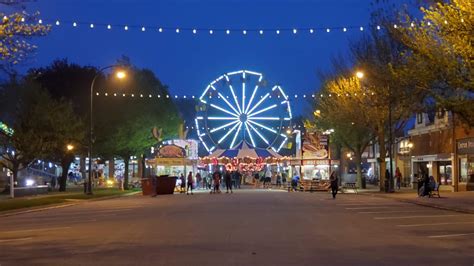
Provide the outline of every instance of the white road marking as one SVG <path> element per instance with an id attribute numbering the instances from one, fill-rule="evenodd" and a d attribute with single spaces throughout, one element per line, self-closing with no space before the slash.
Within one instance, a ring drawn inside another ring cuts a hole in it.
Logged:
<path id="1" fill-rule="evenodd" d="M 391 207 L 385 206 L 379 206 L 381 207 L 375 206 L 372 206 L 368 207 L 358 207 L 350 208 L 346 208 L 344 209 L 351 210 L 367 209 L 373 209 L 388 208 L 393 208 L 390 206 Z"/>
<path id="2" fill-rule="evenodd" d="M 428 238 L 441 238 L 456 237 L 463 236 L 474 235 L 474 233 L 466 233 L 462 234 L 456 234 L 442 235 L 428 236 Z"/>
<path id="3" fill-rule="evenodd" d="M 360 204 L 358 203 L 350 203 L 348 204 L 335 204 L 338 206 L 349 206 L 347 207 L 354 206 L 394 206 L 392 207 L 399 206 L 403 206 L 408 204 L 402 204 L 404 203 L 399 204 L 395 204 L 379 203 Z"/>
<path id="4" fill-rule="evenodd" d="M 396 225 L 399 227 L 412 227 L 429 226 L 447 225 L 462 224 L 474 224 L 474 222 L 448 222 L 444 223 L 434 223 L 416 224 L 410 224 Z"/>
<path id="5" fill-rule="evenodd" d="M 24 238 L 8 239 L 0 239 L 0 243 L 10 242 L 19 241 L 24 241 L 34 239 L 30 237 L 26 237 L 28 238 Z"/>
<path id="6" fill-rule="evenodd" d="M 396 211 L 374 211 L 360 212 L 357 213 L 361 214 L 376 214 L 393 213 L 414 213 L 423 212 L 419 210 L 398 210 Z"/>
<path id="7" fill-rule="evenodd" d="M 387 217 L 374 217 L 374 219 L 379 220 L 396 219 L 402 219 L 419 218 L 434 218 L 441 217 L 439 218 L 446 217 L 450 217 L 465 216 L 469 216 L 466 214 L 461 214 L 459 215 L 429 215 L 411 216 L 405 216 Z"/>
<path id="8" fill-rule="evenodd" d="M 0 234 L 11 233 L 17 233 L 28 232 L 45 231 L 61 230 L 64 229 L 69 229 L 72 227 L 53 227 L 51 228 L 46 228 L 28 229 L 20 230 L 4 231 L 0 231 Z"/>

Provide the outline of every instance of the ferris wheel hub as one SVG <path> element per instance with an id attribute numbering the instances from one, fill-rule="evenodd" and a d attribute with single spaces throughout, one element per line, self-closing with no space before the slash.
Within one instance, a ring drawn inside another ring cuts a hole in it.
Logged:
<path id="1" fill-rule="evenodd" d="M 247 120 L 247 114 L 242 113 L 239 118 L 239 120 L 243 123 L 245 123 Z"/>

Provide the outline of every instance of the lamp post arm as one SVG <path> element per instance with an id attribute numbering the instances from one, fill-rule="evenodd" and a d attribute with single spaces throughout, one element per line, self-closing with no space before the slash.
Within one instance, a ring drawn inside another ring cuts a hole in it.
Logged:
<path id="1" fill-rule="evenodd" d="M 117 67 L 118 65 L 114 64 L 116 65 L 110 65 L 99 69 L 94 76 L 91 83 L 90 90 L 90 110 L 89 137 L 89 149 L 88 154 L 89 160 L 88 167 L 89 165 L 88 174 L 89 172 L 87 188 L 86 194 L 92 194 L 92 172 L 93 174 L 92 167 L 92 152 L 93 140 L 92 142 L 93 136 L 93 100 L 94 88 L 95 82 L 99 75 L 103 73 L 103 71 L 110 68 Z"/>

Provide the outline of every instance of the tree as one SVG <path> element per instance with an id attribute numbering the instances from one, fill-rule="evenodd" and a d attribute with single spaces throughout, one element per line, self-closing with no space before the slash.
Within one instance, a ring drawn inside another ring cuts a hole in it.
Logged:
<path id="1" fill-rule="evenodd" d="M 96 109 L 94 110 L 96 139 L 94 146 L 97 154 L 107 158 L 118 156 L 122 158 L 125 164 L 124 183 L 124 188 L 128 190 L 129 170 L 129 161 L 131 156 L 143 156 L 148 149 L 157 142 L 152 135 L 152 128 L 156 127 L 162 129 L 164 138 L 175 137 L 177 136 L 179 126 L 182 121 L 179 117 L 177 108 L 174 104 L 171 99 L 167 98 L 168 92 L 167 88 L 157 79 L 152 71 L 146 69 L 130 68 L 127 74 L 127 79 L 120 87 L 124 87 L 129 94 L 133 93 L 135 97 L 123 97 L 105 96 L 96 98 Z M 112 77 L 108 77 L 107 84 L 107 88 L 116 88 Z M 148 94 L 156 95 L 160 94 L 161 98 L 153 97 L 149 99 Z M 108 94 L 113 95 L 116 91 L 112 89 L 108 89 Z M 141 93 L 146 97 L 138 97 Z"/>
<path id="2" fill-rule="evenodd" d="M 54 141 L 49 146 L 46 157 L 50 160 L 59 163 L 62 169 L 62 173 L 59 182 L 59 191 L 66 191 L 68 170 L 75 157 L 74 151 L 81 148 L 85 135 L 85 126 L 80 117 L 75 114 L 71 104 L 63 99 L 61 100 L 56 100 L 54 105 L 51 106 L 49 119 L 51 133 L 54 137 Z"/>
<path id="3" fill-rule="evenodd" d="M 0 67 L 3 70 L 7 70 L 10 64 L 14 65 L 25 60 L 37 47 L 28 41 L 32 36 L 44 36 L 50 31 L 51 27 L 50 25 L 46 25 L 39 23 L 37 17 L 39 13 L 36 13 L 31 15 L 25 12 L 15 12 L 8 14 L 0 12 L 0 56 L 1 60 Z M 20 4 L 21 1 L 15 0 L 17 1 L 0 2 L 0 6 L 5 5 L 10 5 Z"/>
<path id="4" fill-rule="evenodd" d="M 15 106 L 2 115 L 10 120 L 10 126 L 13 131 L 13 135 L 4 131 L 0 131 L 0 144 L 3 150 L 1 165 L 11 171 L 15 182 L 17 181 L 18 174 L 19 170 L 25 168 L 33 161 L 38 158 L 42 158 L 46 156 L 46 152 L 49 148 L 54 138 L 50 131 L 50 122 L 51 108 L 54 104 L 48 94 L 40 89 L 37 85 L 29 81 L 23 81 L 17 84 L 15 81 L 3 86 L 3 90 L 7 89 L 6 98 L 10 101 L 15 103 Z"/>
<path id="5" fill-rule="evenodd" d="M 308 122 L 306 126 L 314 127 L 321 130 L 331 130 L 331 139 L 332 143 L 338 144 L 354 153 L 357 172 L 357 183 L 361 187 L 362 174 L 362 170 L 361 166 L 363 153 L 371 141 L 375 139 L 374 133 L 370 126 L 374 119 L 373 112 L 368 104 L 371 100 L 371 93 L 362 86 L 359 80 L 355 77 L 339 77 L 335 79 L 327 80 L 320 91 L 328 97 L 319 98 L 316 104 L 317 109 L 314 113 L 314 122 Z"/>
<path id="6" fill-rule="evenodd" d="M 403 55 L 407 63 L 399 72 L 405 79 L 415 81 L 417 88 L 427 92 L 427 96 L 434 99 L 441 107 L 450 110 L 459 115 L 468 125 L 474 125 L 474 81 L 473 77 L 474 71 L 474 5 L 472 0 L 454 0 L 450 1 L 438 1 L 427 8 L 421 6 L 422 20 L 406 13 L 402 14 L 399 24 L 404 26 L 390 29 L 394 37 L 409 49 Z"/>

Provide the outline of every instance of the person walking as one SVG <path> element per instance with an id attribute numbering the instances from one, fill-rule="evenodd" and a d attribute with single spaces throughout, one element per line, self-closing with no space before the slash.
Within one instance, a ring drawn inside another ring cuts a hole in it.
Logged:
<path id="1" fill-rule="evenodd" d="M 271 186 L 272 174 L 271 170 L 268 167 L 265 173 L 264 182 L 264 188 L 269 188 Z"/>
<path id="2" fill-rule="evenodd" d="M 332 172 L 330 178 L 330 183 L 331 191 L 333 199 L 335 199 L 338 191 L 338 187 L 339 185 L 337 176 L 335 172 Z"/>
<path id="3" fill-rule="evenodd" d="M 226 170 L 224 177 L 224 179 L 226 187 L 226 193 L 229 193 L 229 189 L 231 194 L 232 192 L 233 194 L 232 187 L 232 176 L 230 172 L 231 171 Z"/>
<path id="4" fill-rule="evenodd" d="M 180 177 L 180 182 L 181 180 L 180 187 L 180 193 L 185 193 L 186 187 L 186 181 L 184 176 L 181 172 Z"/>
<path id="5" fill-rule="evenodd" d="M 220 186 L 221 174 L 220 172 L 216 170 L 213 174 L 213 185 L 214 183 L 213 190 L 209 193 L 220 193 Z"/>
<path id="6" fill-rule="evenodd" d="M 402 175 L 400 170 L 399 167 L 397 167 L 395 172 L 396 184 L 398 190 L 402 189 L 401 188 L 401 183 Z"/>
<path id="7" fill-rule="evenodd" d="M 276 177 L 276 186 L 277 188 L 281 188 L 282 184 L 282 177 L 280 173 L 278 173 Z"/>
<path id="8" fill-rule="evenodd" d="M 199 171 L 196 175 L 196 189 L 199 189 L 202 181 L 201 173 L 200 175 Z"/>
<path id="9" fill-rule="evenodd" d="M 189 191 L 191 191 L 191 195 L 193 195 L 193 175 L 191 171 L 190 171 L 187 177 L 187 185 L 186 194 L 189 195 Z"/>

